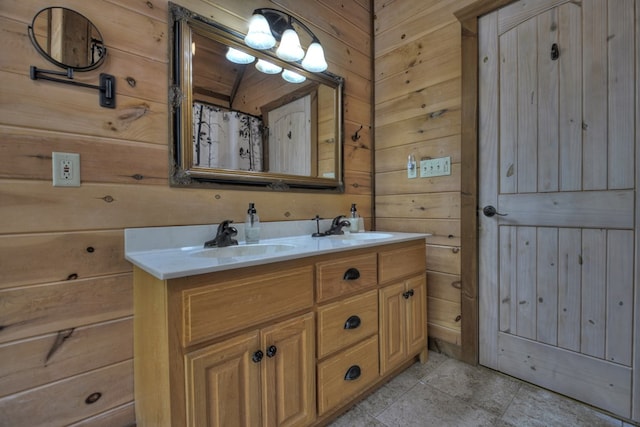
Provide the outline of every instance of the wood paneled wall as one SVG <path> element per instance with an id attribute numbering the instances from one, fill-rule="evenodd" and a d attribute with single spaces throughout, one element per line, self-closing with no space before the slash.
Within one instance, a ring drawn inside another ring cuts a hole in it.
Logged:
<path id="1" fill-rule="evenodd" d="M 227 218 L 242 222 L 248 201 L 255 202 L 263 221 L 311 219 L 316 214 L 327 218 L 346 213 L 354 202 L 370 227 L 372 211 L 372 135 L 371 9 L 369 1 L 227 0 L 180 0 L 175 2 L 243 32 L 254 7 L 273 7 L 290 12 L 310 26 L 323 43 L 331 72 L 345 77 L 345 194 L 278 193 L 263 191 L 176 189 L 168 186 L 168 47 L 167 0 L 60 0 L 54 5 L 70 7 L 92 20 L 102 33 L 108 49 L 107 61 L 99 70 L 76 74 L 76 80 L 95 84 L 101 71 L 117 77 L 117 109 L 99 108 L 96 90 L 29 79 L 29 66 L 55 68 L 38 55 L 27 37 L 27 26 L 38 11 L 52 3 L 44 0 L 2 0 L 0 11 L 3 47 L 0 53 L 0 157 L 3 161 L 0 177 L 0 425 L 63 425 L 122 426 L 134 423 L 132 357 L 132 267 L 123 257 L 123 228 L 216 223 Z M 78 188 L 51 187 L 51 153 L 55 151 L 80 153 L 82 186 Z M 363 125 L 357 142 L 349 137 Z M 94 393 L 100 393 L 98 401 L 85 400 Z"/>
<path id="2" fill-rule="evenodd" d="M 374 0 L 374 81 L 375 141 L 375 213 L 377 230 L 386 230 L 432 233 L 427 245 L 428 293 L 428 316 L 429 336 L 444 351 L 460 357 L 461 333 L 461 226 L 460 219 L 461 191 L 461 27 L 453 12 L 473 2 L 448 0 Z M 452 171 L 451 176 L 407 179 L 407 158 L 411 153 L 418 162 L 424 158 L 451 157 Z"/>

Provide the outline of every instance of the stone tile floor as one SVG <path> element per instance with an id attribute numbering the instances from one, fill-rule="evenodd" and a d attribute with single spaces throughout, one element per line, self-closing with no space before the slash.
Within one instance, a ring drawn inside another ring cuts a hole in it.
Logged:
<path id="1" fill-rule="evenodd" d="M 632 425 L 565 397 L 480 366 L 475 367 L 431 351 L 427 364 L 416 363 L 335 421 L 329 427 L 438 427 L 489 426 L 493 427 L 602 426 L 631 427 Z"/>

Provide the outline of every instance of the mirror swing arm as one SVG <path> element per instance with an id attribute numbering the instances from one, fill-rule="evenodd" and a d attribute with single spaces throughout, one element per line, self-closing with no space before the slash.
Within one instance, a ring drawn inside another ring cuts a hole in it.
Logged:
<path id="1" fill-rule="evenodd" d="M 49 70 L 39 69 L 35 66 L 30 66 L 30 76 L 31 80 L 46 80 L 66 84 L 94 89 L 99 91 L 99 102 L 101 107 L 110 108 L 115 108 L 115 76 L 105 73 L 101 73 L 99 77 L 99 85 L 94 85 L 73 80 L 73 69 L 68 67 L 66 72 L 62 71 Z M 66 76 L 67 80 L 52 77 L 52 75 L 57 75 Z"/>
<path id="2" fill-rule="evenodd" d="M 99 91 L 99 103 L 101 107 L 110 108 L 114 109 L 116 105 L 115 94 L 115 76 L 105 73 L 99 74 L 99 84 L 95 85 L 74 80 L 74 70 L 79 71 L 89 71 L 95 69 L 103 63 L 106 56 L 107 48 L 104 46 L 101 38 L 91 38 L 91 48 L 97 50 L 99 55 L 98 60 L 91 63 L 85 66 L 73 66 L 64 63 L 54 58 L 47 52 L 43 48 L 37 40 L 34 29 L 36 20 L 41 14 L 49 11 L 54 8 L 45 8 L 36 14 L 31 25 L 28 26 L 28 35 L 31 42 L 34 47 L 42 56 L 55 65 L 66 69 L 66 71 L 51 70 L 47 70 L 31 65 L 29 74 L 31 80 L 45 80 L 82 87 L 93 89 Z M 58 9 L 67 10 L 79 16 L 84 19 L 93 26 L 90 21 L 78 13 L 65 8 L 56 8 Z M 58 78 L 52 76 L 63 76 L 67 79 Z"/>

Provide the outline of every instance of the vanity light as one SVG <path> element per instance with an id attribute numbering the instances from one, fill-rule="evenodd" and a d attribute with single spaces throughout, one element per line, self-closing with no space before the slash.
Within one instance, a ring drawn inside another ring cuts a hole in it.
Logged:
<path id="1" fill-rule="evenodd" d="M 281 72 L 282 68 L 281 67 L 264 60 L 260 59 L 259 59 L 256 64 L 256 68 L 260 71 L 267 74 L 276 74 Z"/>
<path id="2" fill-rule="evenodd" d="M 302 67 L 308 71 L 315 72 L 321 72 L 327 69 L 327 63 L 324 56 L 324 52 L 318 38 L 314 35 L 312 31 L 301 22 L 287 13 L 270 8 L 255 9 L 249 23 L 249 29 L 244 41 L 250 47 L 261 50 L 270 49 L 275 46 L 276 42 L 280 42 L 275 54 L 281 59 L 291 62 L 299 62 L 302 58 Z M 304 50 L 301 46 L 299 37 L 294 28 L 293 23 L 298 28 L 306 32 L 312 41 L 305 54 Z"/>
<path id="3" fill-rule="evenodd" d="M 286 61 L 296 62 L 304 57 L 305 53 L 300 45 L 300 41 L 298 36 L 296 32 L 291 28 L 285 30 L 282 35 L 280 43 L 276 53 L 278 57 Z"/>
<path id="4" fill-rule="evenodd" d="M 311 72 L 321 72 L 327 69 L 328 65 L 326 61 L 324 56 L 324 52 L 322 47 L 318 41 L 312 42 L 307 51 L 306 55 L 302 62 L 302 67 Z"/>
<path id="5" fill-rule="evenodd" d="M 304 76 L 289 70 L 284 70 L 282 73 L 282 78 L 288 82 L 293 83 L 301 83 L 305 81 L 306 77 Z"/>
<path id="6" fill-rule="evenodd" d="M 255 59 L 255 57 L 250 55 L 246 53 L 231 47 L 230 46 L 225 56 L 230 61 L 239 64 L 248 64 L 252 63 Z"/>
<path id="7" fill-rule="evenodd" d="M 265 16 L 254 12 L 254 13 L 249 22 L 249 30 L 244 40 L 247 45 L 253 48 L 262 50 L 272 48 L 276 43 L 276 38 L 272 35 L 270 27 Z"/>

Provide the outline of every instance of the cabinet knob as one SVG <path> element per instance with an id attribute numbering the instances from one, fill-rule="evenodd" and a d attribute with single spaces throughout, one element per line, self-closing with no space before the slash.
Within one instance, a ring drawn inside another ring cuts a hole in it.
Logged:
<path id="1" fill-rule="evenodd" d="M 358 269 L 354 268 L 350 268 L 344 273 L 343 280 L 346 280 L 344 281 L 356 280 L 360 278 L 360 273 Z"/>
<path id="2" fill-rule="evenodd" d="M 347 371 L 344 378 L 345 381 L 350 381 L 355 380 L 361 376 L 361 368 L 357 365 L 352 365 Z"/>
<path id="3" fill-rule="evenodd" d="M 344 329 L 346 330 L 351 329 L 355 329 L 359 327 L 361 323 L 361 319 L 356 315 L 354 315 L 349 317 L 346 321 L 344 325 Z"/>
<path id="4" fill-rule="evenodd" d="M 415 290 L 411 289 L 402 294 L 402 296 L 406 299 L 408 299 L 414 295 L 414 291 Z"/>
<path id="5" fill-rule="evenodd" d="M 277 347 L 273 345 L 272 345 L 268 347 L 266 353 L 267 357 L 271 358 L 275 356 L 277 352 Z"/>
<path id="6" fill-rule="evenodd" d="M 253 355 L 252 357 L 252 361 L 256 363 L 259 363 L 263 358 L 264 354 L 261 350 L 257 350 Z"/>

